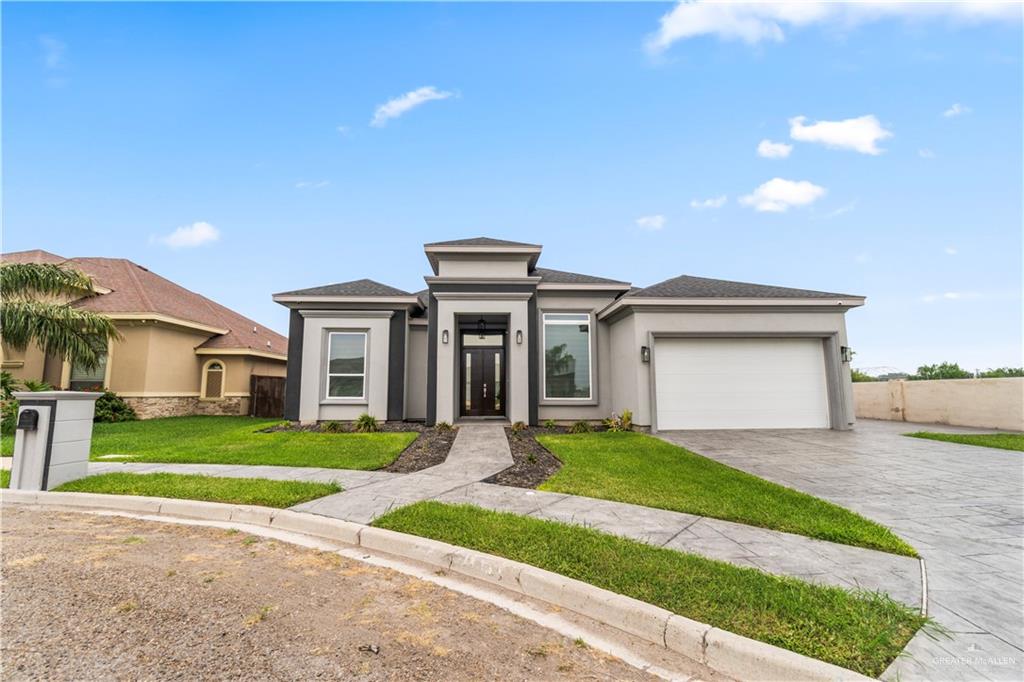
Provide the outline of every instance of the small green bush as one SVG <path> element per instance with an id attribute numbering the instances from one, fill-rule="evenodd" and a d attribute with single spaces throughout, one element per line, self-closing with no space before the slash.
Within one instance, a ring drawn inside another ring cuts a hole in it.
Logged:
<path id="1" fill-rule="evenodd" d="M 46 381 L 38 380 L 24 380 L 24 389 L 28 391 L 37 392 L 50 391 L 54 390 L 54 387 Z"/>
<path id="2" fill-rule="evenodd" d="M 20 402 L 13 398 L 3 401 L 0 405 L 0 434 L 7 436 L 13 435 L 16 426 L 19 403 Z"/>
<path id="3" fill-rule="evenodd" d="M 579 420 L 571 425 L 569 431 L 573 434 L 577 434 L 588 433 L 592 431 L 591 424 L 587 421 L 583 420 Z"/>
<path id="4" fill-rule="evenodd" d="M 518 421 L 512 424 L 511 429 L 512 434 L 517 436 L 526 430 L 527 426 L 524 422 Z"/>
<path id="5" fill-rule="evenodd" d="M 341 433 L 346 431 L 345 426 L 341 421 L 331 420 L 323 423 L 320 428 L 322 432 L 333 433 Z"/>
<path id="6" fill-rule="evenodd" d="M 613 413 L 610 418 L 606 418 L 603 422 L 608 431 L 615 432 L 631 431 L 632 427 L 632 412 L 624 409 L 621 415 Z"/>
<path id="7" fill-rule="evenodd" d="M 361 433 L 370 433 L 379 431 L 380 429 L 377 419 L 373 416 L 367 413 L 363 413 L 354 421 L 354 431 Z"/>
<path id="8" fill-rule="evenodd" d="M 442 421 L 435 424 L 435 430 L 442 432 L 449 432 L 453 430 L 452 424 L 446 421 Z"/>
<path id="9" fill-rule="evenodd" d="M 133 408 L 120 397 L 109 391 L 105 391 L 97 400 L 95 406 L 94 422 L 101 423 L 107 423 L 131 421 L 136 421 L 138 418 Z"/>
<path id="10" fill-rule="evenodd" d="M 543 422 L 543 426 L 548 429 L 554 429 L 557 425 L 555 420 L 553 419 L 548 419 Z"/>

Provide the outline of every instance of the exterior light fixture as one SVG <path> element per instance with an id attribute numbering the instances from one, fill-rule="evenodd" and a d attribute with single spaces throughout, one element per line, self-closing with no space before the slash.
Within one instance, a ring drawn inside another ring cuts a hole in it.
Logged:
<path id="1" fill-rule="evenodd" d="M 449 342 L 449 331 L 446 329 L 442 331 L 442 332 L 441 338 L 442 344 L 448 344 Z"/>
<path id="2" fill-rule="evenodd" d="M 482 317 L 477 321 L 478 337 L 481 340 L 485 339 L 486 335 L 486 320 Z"/>
<path id="3" fill-rule="evenodd" d="M 520 346 L 523 342 L 523 334 L 522 330 L 517 330 L 515 340 L 516 338 L 516 344 Z"/>
<path id="4" fill-rule="evenodd" d="M 641 361 L 644 363 L 650 363 L 650 348 L 647 346 L 642 346 L 640 350 Z"/>
<path id="5" fill-rule="evenodd" d="M 853 352 L 851 348 L 847 346 L 841 346 L 840 350 L 842 362 L 848 363 L 852 361 L 853 357 Z"/>

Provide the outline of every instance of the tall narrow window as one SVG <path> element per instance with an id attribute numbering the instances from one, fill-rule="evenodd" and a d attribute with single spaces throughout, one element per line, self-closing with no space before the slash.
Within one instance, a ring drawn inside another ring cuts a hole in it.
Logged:
<path id="1" fill-rule="evenodd" d="M 365 399 L 365 368 L 367 336 L 366 332 L 331 332 L 329 335 L 327 369 L 327 398 Z"/>
<path id="2" fill-rule="evenodd" d="M 202 388 L 201 395 L 204 400 L 219 400 L 224 397 L 225 377 L 225 366 L 220 360 L 210 360 L 204 367 L 202 381 Z"/>
<path id="3" fill-rule="evenodd" d="M 97 363 L 95 367 L 91 368 L 86 368 L 78 364 L 73 364 L 71 369 L 69 389 L 75 391 L 102 391 L 104 387 L 107 363 L 107 354 L 105 349 L 97 354 Z"/>
<path id="4" fill-rule="evenodd" d="M 544 395 L 546 399 L 591 399 L 592 371 L 590 336 L 590 314 L 562 313 L 549 313 L 543 315 L 544 357 Z"/>

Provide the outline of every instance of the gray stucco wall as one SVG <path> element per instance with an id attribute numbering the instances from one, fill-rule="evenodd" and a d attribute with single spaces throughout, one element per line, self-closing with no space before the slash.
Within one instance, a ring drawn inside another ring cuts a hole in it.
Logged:
<path id="1" fill-rule="evenodd" d="M 405 414 L 407 419 L 414 420 L 422 420 L 427 418 L 427 372 L 428 350 L 428 331 L 426 325 L 410 325 L 408 339 L 408 350 L 406 368 Z"/>

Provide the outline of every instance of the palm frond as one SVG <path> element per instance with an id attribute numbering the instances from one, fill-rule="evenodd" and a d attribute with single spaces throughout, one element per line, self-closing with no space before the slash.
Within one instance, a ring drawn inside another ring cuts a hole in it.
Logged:
<path id="1" fill-rule="evenodd" d="M 0 311 L 0 338 L 8 345 L 19 350 L 26 348 L 30 343 L 36 344 L 46 353 L 68 359 L 86 368 L 94 368 L 98 365 L 100 353 L 104 352 L 109 338 L 121 338 L 112 320 L 99 314 L 56 303 L 22 300 L 4 301 Z"/>
<path id="2" fill-rule="evenodd" d="M 57 264 L 21 263 L 0 263 L 0 296 L 5 301 L 13 299 L 27 299 L 38 297 L 69 295 L 83 295 L 92 292 L 92 279 L 80 271 Z"/>

